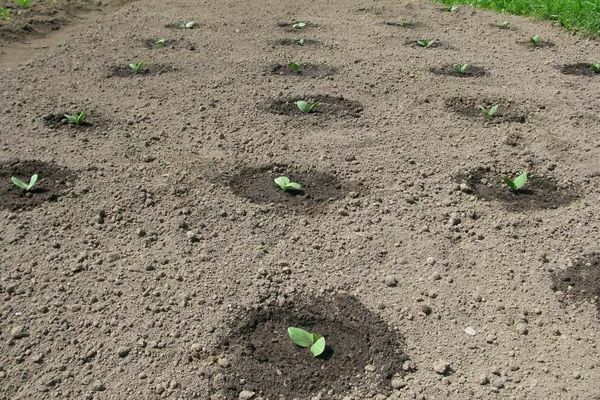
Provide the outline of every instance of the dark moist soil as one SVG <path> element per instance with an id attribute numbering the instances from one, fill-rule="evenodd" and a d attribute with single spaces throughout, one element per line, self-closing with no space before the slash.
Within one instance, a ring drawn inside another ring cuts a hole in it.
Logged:
<path id="1" fill-rule="evenodd" d="M 594 72 L 592 68 L 592 64 L 582 63 L 578 63 L 574 64 L 568 64 L 560 66 L 560 71 L 564 74 L 568 75 L 589 76 L 595 76 L 600 77 L 600 73 Z"/>
<path id="2" fill-rule="evenodd" d="M 488 168 L 479 168 L 467 174 L 457 176 L 456 180 L 460 183 L 465 183 L 468 187 L 468 191 L 479 198 L 491 201 L 498 201 L 505 204 L 508 209 L 514 211 L 523 211 L 539 209 L 555 209 L 561 206 L 568 204 L 578 197 L 573 191 L 567 191 L 558 187 L 556 183 L 552 178 L 533 175 L 530 176 L 524 188 L 518 191 L 512 191 L 501 180 L 501 176 L 513 176 L 515 173 L 510 173 L 494 171 Z"/>
<path id="3" fill-rule="evenodd" d="M 358 102 L 346 99 L 342 97 L 337 97 L 326 95 L 311 95 L 309 96 L 300 96 L 291 98 L 287 98 L 274 101 L 270 106 L 269 111 L 273 113 L 294 116 L 301 116 L 314 117 L 332 115 L 358 118 L 363 109 L 362 105 Z M 315 112 L 305 113 L 299 110 L 295 103 L 300 100 L 304 100 L 308 102 L 318 102 L 320 105 Z"/>
<path id="4" fill-rule="evenodd" d="M 148 38 L 143 40 L 143 43 L 146 48 L 159 50 L 162 49 L 185 49 L 193 51 L 196 50 L 196 46 L 190 42 L 185 41 L 178 39 L 166 39 L 163 46 L 156 43 L 159 38 Z"/>
<path id="5" fill-rule="evenodd" d="M 291 76 L 302 77 L 319 78 L 334 75 L 336 72 L 336 68 L 328 66 L 324 64 L 302 64 L 299 72 L 295 72 L 290 69 L 288 65 L 279 64 L 275 64 L 269 68 L 271 74 L 281 76 Z"/>
<path id="6" fill-rule="evenodd" d="M 399 28 L 415 28 L 422 25 L 423 24 L 417 23 L 419 22 L 405 21 L 387 21 L 383 23 L 384 25 L 391 26 Z M 402 25 L 398 25 L 399 22 L 402 22 Z"/>
<path id="7" fill-rule="evenodd" d="M 164 26 L 168 27 L 167 28 L 174 29 L 189 30 L 196 29 L 200 26 L 197 22 L 193 27 L 187 28 L 186 29 L 185 24 L 188 22 L 196 21 L 192 19 L 189 20 L 172 22 Z"/>
<path id="8" fill-rule="evenodd" d="M 375 388 L 381 393 L 389 393 L 391 389 L 389 381 L 395 374 L 402 375 L 402 364 L 409 359 L 405 352 L 405 341 L 398 331 L 387 325 L 380 317 L 360 303 L 355 297 L 348 295 L 311 296 L 291 298 L 281 305 L 268 305 L 253 309 L 240 308 L 231 313 L 232 317 L 225 325 L 231 327 L 226 339 L 218 347 L 219 351 L 231 361 L 231 366 L 227 371 L 225 388 L 216 388 L 229 399 L 238 399 L 238 394 L 243 390 L 251 390 L 268 399 L 307 399 L 321 392 L 340 397 L 351 391 L 352 387 Z M 286 330 L 290 325 L 321 334 L 326 338 L 328 347 L 325 356 L 315 358 L 309 350 L 293 345 Z M 365 372 L 368 365 L 373 367 L 373 372 Z"/>
<path id="9" fill-rule="evenodd" d="M 475 66 L 469 66 L 468 70 L 462 73 L 456 71 L 456 65 L 448 65 L 438 68 L 431 68 L 430 71 L 435 74 L 438 75 L 450 76 L 462 78 L 473 78 L 486 76 L 488 73 L 486 69 L 481 67 Z"/>
<path id="10" fill-rule="evenodd" d="M 11 161 L 0 163 L 0 208 L 15 211 L 29 210 L 47 201 L 55 201 L 70 188 L 76 179 L 76 174 L 65 167 L 41 161 L 31 160 L 33 161 Z M 14 185 L 11 180 L 11 176 L 15 176 L 23 181 L 29 181 L 30 177 L 36 173 L 40 176 L 37 184 L 34 189 L 26 193 Z"/>
<path id="11" fill-rule="evenodd" d="M 365 193 L 365 188 L 356 182 L 345 182 L 330 174 L 315 170 L 284 165 L 266 165 L 258 167 L 243 168 L 239 172 L 225 176 L 227 184 L 235 194 L 258 204 L 270 204 L 284 211 L 296 210 L 297 211 L 311 213 L 325 210 L 326 206 L 347 196 L 357 197 Z M 275 185 L 274 179 L 280 176 L 285 176 L 302 185 L 302 191 L 297 193 L 291 192 L 285 192 Z"/>
<path id="12" fill-rule="evenodd" d="M 568 301 L 579 302 L 587 301 L 596 304 L 598 312 L 598 317 L 600 320 L 600 252 L 594 252 L 573 259 L 565 270 L 555 272 L 552 277 L 553 286 L 553 290 L 562 292 Z"/>
<path id="13" fill-rule="evenodd" d="M 137 73 L 127 65 L 123 65 L 113 66 L 110 71 L 108 77 L 140 77 L 158 75 L 174 71 L 176 69 L 172 66 L 158 65 L 154 64 L 147 65 L 145 70 L 141 72 Z"/>
<path id="14" fill-rule="evenodd" d="M 533 43 L 528 40 L 526 41 L 520 41 L 519 43 L 523 45 L 532 50 L 540 49 L 549 48 L 555 47 L 555 44 L 553 42 L 547 41 L 542 40 L 538 45 L 534 45 Z"/>
<path id="15" fill-rule="evenodd" d="M 293 46 L 303 47 L 310 46 L 317 46 L 321 45 L 321 42 L 317 40 L 311 39 L 304 39 L 304 43 L 302 46 L 295 41 L 301 37 L 294 39 L 290 38 L 286 38 L 278 40 L 272 43 L 276 44 L 274 45 Z"/>
<path id="16" fill-rule="evenodd" d="M 78 114 L 79 111 L 75 112 L 51 113 L 42 116 L 42 120 L 45 125 L 54 129 L 61 128 L 79 129 L 88 128 L 94 126 L 93 122 L 91 122 L 92 118 L 86 111 L 87 117 L 86 121 L 79 125 L 70 124 L 65 116 L 65 114 L 73 115 Z"/>
<path id="17" fill-rule="evenodd" d="M 527 113 L 520 107 L 512 101 L 501 99 L 470 98 L 460 97 L 453 97 L 446 100 L 446 106 L 449 110 L 471 119 L 478 119 L 488 124 L 513 123 L 525 123 L 527 120 Z M 497 113 L 492 117 L 486 117 L 480 107 L 481 106 L 487 109 L 496 104 L 499 105 Z"/>

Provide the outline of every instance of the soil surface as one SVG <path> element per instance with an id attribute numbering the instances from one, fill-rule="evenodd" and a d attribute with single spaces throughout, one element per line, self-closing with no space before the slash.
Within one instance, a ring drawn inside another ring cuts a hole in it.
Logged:
<path id="1" fill-rule="evenodd" d="M 268 0 L 264 2 L 139 0 L 85 22 L 61 27 L 60 42 L 25 59 L 3 44 L 0 89 L 0 399 L 205 399 L 209 400 L 600 399 L 599 317 L 597 276 L 600 227 L 600 101 L 596 77 L 564 73 L 556 66 L 597 63 L 600 42 L 567 33 L 552 24 L 462 7 L 452 14 L 427 1 L 320 0 L 313 3 Z M 326 358 L 318 358 L 286 341 L 287 324 L 323 331 L 332 347 Z M 272 75 L 266 67 L 289 62 L 336 67 L 336 74 L 316 79 Z M 67 110 L 89 112 L 91 127 L 79 128 L 44 123 L 44 116 Z M 108 76 L 112 67 L 140 61 L 168 68 L 168 72 L 120 78 Z M 430 68 L 467 63 L 486 69 L 486 77 L 463 79 L 433 74 Z M 523 193 L 513 193 L 500 185 L 500 175 L 513 175 L 528 170 L 531 180 Z M 26 179 L 37 171 L 41 177 L 38 191 L 25 195 L 10 182 L 10 174 Z M 272 184 L 280 173 L 304 185 L 304 193 L 290 195 Z M 301 114 L 293 102 L 300 99 L 323 102 L 317 113 Z M 424 49 L 405 44 L 421 38 L 436 38 L 448 46 Z M 531 49 L 522 44 L 535 34 L 555 46 Z M 485 119 L 478 106 L 500 104 L 497 116 Z M 195 29 L 169 29 L 171 22 L 197 20 Z M 161 38 L 175 45 L 148 49 L 146 39 Z M 312 22 L 300 31 L 277 23 L 300 20 Z M 385 24 L 390 21 L 411 21 L 410 29 Z M 494 26 L 507 18 L 513 29 L 505 31 Z M 305 37 L 305 46 L 285 41 Z"/>

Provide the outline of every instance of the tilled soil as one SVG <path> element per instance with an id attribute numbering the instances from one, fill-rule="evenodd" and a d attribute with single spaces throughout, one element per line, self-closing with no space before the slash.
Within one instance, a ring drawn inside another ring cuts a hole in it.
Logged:
<path id="1" fill-rule="evenodd" d="M 139 0 L 70 35 L 65 43 L 0 74 L 0 399 L 212 399 L 600 399 L 598 256 L 600 217 L 599 76 L 577 66 L 599 62 L 600 42 L 569 34 L 549 24 L 462 7 L 454 13 L 426 1 L 367 0 L 300 2 L 180 1 L 166 2 Z M 322 359 L 290 344 L 286 330 L 289 324 L 321 332 L 328 338 L 329 351 Z M 310 77 L 273 74 L 270 66 L 290 63 L 335 67 L 335 73 Z M 485 70 L 485 75 L 463 79 L 431 70 L 469 63 Z M 517 194 L 500 185 L 501 175 L 514 176 L 526 169 L 532 180 Z M 303 193 L 282 193 L 272 180 L 282 174 L 305 185 Z M 65 126 L 61 113 L 89 111 L 90 127 Z M 10 175 L 25 180 L 34 173 L 40 174 L 39 186 L 27 194 L 12 186 Z M 144 61 L 152 73 L 120 77 L 110 72 Z M 322 103 L 315 113 L 302 114 L 293 102 L 303 99 Z M 419 39 L 437 39 L 442 46 L 424 49 L 413 45 Z M 529 47 L 527 40 L 535 34 L 554 46 Z M 172 23 L 195 20 L 195 29 L 170 29 Z M 480 110 L 499 103 L 497 116 L 485 118 Z M 158 48 L 147 45 L 154 38 L 173 44 Z M 508 18 L 512 29 L 498 29 L 497 23 Z M 304 29 L 293 29 L 293 21 L 309 21 Z"/>

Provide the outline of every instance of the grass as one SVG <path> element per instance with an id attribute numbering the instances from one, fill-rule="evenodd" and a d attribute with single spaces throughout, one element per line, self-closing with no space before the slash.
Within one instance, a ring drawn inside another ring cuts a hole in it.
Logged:
<path id="1" fill-rule="evenodd" d="M 435 0 L 446 5 L 451 5 L 466 4 L 478 7 L 510 14 L 538 17 L 537 18 L 557 21 L 562 26 L 567 29 L 600 36 L 600 1 L 596 0 Z"/>

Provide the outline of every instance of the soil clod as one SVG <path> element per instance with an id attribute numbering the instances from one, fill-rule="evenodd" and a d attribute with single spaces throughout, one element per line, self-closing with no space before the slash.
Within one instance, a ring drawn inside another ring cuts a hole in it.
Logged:
<path id="1" fill-rule="evenodd" d="M 525 110 L 513 101 L 501 99 L 487 99 L 460 97 L 453 97 L 446 100 L 446 106 L 449 110 L 471 119 L 478 119 L 488 124 L 511 123 L 509 122 L 520 123 L 525 123 L 527 120 L 527 114 Z M 490 116 L 486 116 L 484 110 L 488 110 L 492 107 L 498 105 L 495 115 Z"/>

